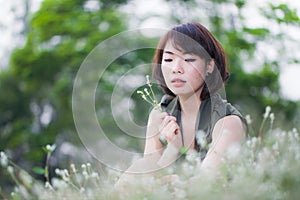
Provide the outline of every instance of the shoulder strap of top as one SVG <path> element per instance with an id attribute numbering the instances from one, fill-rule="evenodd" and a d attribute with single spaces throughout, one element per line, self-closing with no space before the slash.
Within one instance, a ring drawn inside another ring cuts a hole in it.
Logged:
<path id="1" fill-rule="evenodd" d="M 202 102 L 200 108 L 199 115 L 199 124 L 197 130 L 202 130 L 207 134 L 208 142 L 211 142 L 212 137 L 211 135 L 214 127 L 217 122 L 222 118 L 226 116 L 233 115 L 235 115 L 239 117 L 246 126 L 247 124 L 245 119 L 242 115 L 237 109 L 225 100 L 221 98 L 220 94 L 216 93 L 209 98 L 203 101 Z"/>

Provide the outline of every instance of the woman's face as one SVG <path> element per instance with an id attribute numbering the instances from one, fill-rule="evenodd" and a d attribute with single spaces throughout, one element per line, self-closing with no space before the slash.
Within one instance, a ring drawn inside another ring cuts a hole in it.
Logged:
<path id="1" fill-rule="evenodd" d="M 195 54 L 186 52 L 182 49 L 175 48 L 169 40 L 166 45 L 164 49 L 161 66 L 164 79 L 168 88 L 176 95 L 181 96 L 190 96 L 194 94 L 200 96 L 205 80 L 205 76 L 207 72 L 212 73 L 213 68 L 209 63 L 206 67 L 206 63 L 204 59 Z"/>

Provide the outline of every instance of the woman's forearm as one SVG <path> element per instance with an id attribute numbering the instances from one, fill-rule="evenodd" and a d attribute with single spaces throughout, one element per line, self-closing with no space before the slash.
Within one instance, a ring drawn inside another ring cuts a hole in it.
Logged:
<path id="1" fill-rule="evenodd" d="M 179 149 L 174 145 L 171 143 L 169 143 L 157 163 L 157 165 L 161 167 L 162 169 L 162 167 L 166 167 L 173 163 L 174 162 L 175 162 L 178 157 L 179 153 Z"/>

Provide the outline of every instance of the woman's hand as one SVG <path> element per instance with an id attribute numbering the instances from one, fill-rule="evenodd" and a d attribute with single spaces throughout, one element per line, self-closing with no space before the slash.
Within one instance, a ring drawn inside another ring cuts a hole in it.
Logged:
<path id="1" fill-rule="evenodd" d="M 175 117 L 173 116 L 168 115 L 164 117 L 164 119 L 160 125 L 159 129 L 160 135 L 162 135 L 167 140 L 168 144 L 173 144 L 174 146 L 175 147 L 179 149 L 180 148 L 182 144 L 181 140 L 181 136 L 180 129 Z"/>
<path id="2" fill-rule="evenodd" d="M 180 129 L 175 117 L 170 115 L 165 112 L 161 112 L 155 109 L 150 112 L 147 128 L 147 137 L 145 146 L 144 157 L 147 157 L 152 155 L 158 153 L 160 154 L 160 158 L 157 164 L 161 167 L 166 166 L 172 163 L 177 159 L 180 148 L 182 146 Z M 158 136 L 163 135 L 166 139 L 168 143 L 165 149 L 163 145 L 160 141 Z"/>
<path id="3" fill-rule="evenodd" d="M 163 146 L 159 140 L 159 134 L 160 136 L 159 128 L 161 125 L 164 119 L 168 114 L 166 112 L 162 112 L 157 109 L 154 108 L 151 112 L 149 116 L 147 127 L 146 137 L 146 141 L 144 153 L 144 156 L 159 152 L 163 150 Z"/>
<path id="4" fill-rule="evenodd" d="M 159 131 L 162 136 L 165 137 L 168 143 L 161 156 L 157 163 L 159 167 L 164 167 L 168 166 L 177 160 L 179 151 L 180 151 L 180 147 L 182 146 L 180 129 L 175 117 L 167 115 L 164 119 L 161 124 L 159 128 Z"/>
<path id="5" fill-rule="evenodd" d="M 169 115 L 165 112 L 162 112 L 156 109 L 153 109 L 150 114 L 149 117 L 147 127 L 147 137 L 156 136 L 160 132 L 159 129 L 159 128 L 163 122 L 164 118 Z"/>

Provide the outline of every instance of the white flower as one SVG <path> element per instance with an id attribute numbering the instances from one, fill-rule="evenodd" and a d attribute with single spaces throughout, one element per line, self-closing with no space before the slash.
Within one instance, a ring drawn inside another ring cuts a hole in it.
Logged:
<path id="1" fill-rule="evenodd" d="M 175 188 L 174 190 L 176 191 L 174 193 L 176 198 L 179 199 L 185 199 L 187 195 L 185 191 L 182 189 Z"/>
<path id="2" fill-rule="evenodd" d="M 63 172 L 66 177 L 69 177 L 70 176 L 68 170 L 66 169 L 64 169 Z"/>
<path id="3" fill-rule="evenodd" d="M 150 88 L 152 86 L 150 82 L 150 78 L 149 75 L 146 75 L 146 78 L 147 84 Z"/>
<path id="4" fill-rule="evenodd" d="M 95 172 L 94 171 L 91 175 L 92 178 L 98 178 L 99 176 L 99 174 Z"/>
<path id="5" fill-rule="evenodd" d="M 147 96 L 150 96 L 150 94 L 147 88 L 144 88 L 144 90 Z"/>
<path id="6" fill-rule="evenodd" d="M 65 170 L 55 169 L 55 173 L 61 177 L 64 181 L 69 181 L 69 175 L 70 177 L 68 170 L 64 169 Z"/>
<path id="7" fill-rule="evenodd" d="M 80 193 L 84 193 L 85 191 L 85 190 L 82 186 L 80 189 Z"/>
<path id="8" fill-rule="evenodd" d="M 64 169 L 65 170 L 60 170 L 60 175 L 64 181 L 69 181 L 69 175 L 68 170 Z"/>
<path id="9" fill-rule="evenodd" d="M 193 152 L 195 151 L 191 152 L 188 152 L 185 157 L 185 158 L 187 161 L 192 163 L 196 161 L 198 157 L 197 152 Z"/>
<path id="10" fill-rule="evenodd" d="M 248 140 L 247 139 L 246 144 L 249 148 L 251 146 L 251 142 L 252 141 Z"/>
<path id="11" fill-rule="evenodd" d="M 74 164 L 72 163 L 70 166 L 71 171 L 72 173 L 76 173 L 76 169 Z"/>
<path id="12" fill-rule="evenodd" d="M 173 174 L 175 170 L 174 168 L 175 167 L 171 165 L 171 166 L 168 167 L 166 171 L 168 175 L 169 174 Z"/>
<path id="13" fill-rule="evenodd" d="M 51 179 L 54 188 L 64 189 L 68 187 L 68 184 L 64 181 L 57 178 L 52 178 L 52 181 Z"/>
<path id="14" fill-rule="evenodd" d="M 12 166 L 8 166 L 7 169 L 7 171 L 11 174 L 15 173 L 14 172 L 14 168 Z"/>
<path id="15" fill-rule="evenodd" d="M 153 107 L 159 109 L 157 110 L 161 110 L 160 105 L 159 105 L 157 100 L 156 99 L 155 95 L 153 91 L 152 86 L 150 82 L 149 75 L 146 75 L 147 83 L 148 86 L 150 90 L 149 92 L 148 88 L 144 88 L 144 90 L 142 91 L 138 90 L 137 93 L 138 94 L 147 102 L 151 104 Z"/>
<path id="16" fill-rule="evenodd" d="M 271 125 L 274 121 L 275 117 L 274 113 L 271 113 L 270 115 Z"/>
<path id="17" fill-rule="evenodd" d="M 88 178 L 88 174 L 86 170 L 84 170 L 83 169 L 82 174 L 85 178 Z"/>
<path id="18" fill-rule="evenodd" d="M 292 132 L 294 136 L 294 139 L 297 141 L 299 141 L 299 133 L 296 131 L 298 130 L 294 128 Z"/>
<path id="19" fill-rule="evenodd" d="M 293 133 L 297 133 L 298 132 L 296 128 L 293 128 L 292 131 Z"/>
<path id="20" fill-rule="evenodd" d="M 231 145 L 226 151 L 227 158 L 228 158 L 232 160 L 235 160 L 233 159 L 238 158 L 240 151 L 240 147 L 237 145 Z"/>
<path id="21" fill-rule="evenodd" d="M 139 90 L 138 89 L 137 94 L 139 94 L 143 95 L 143 92 Z"/>
<path id="22" fill-rule="evenodd" d="M 196 140 L 197 142 L 202 148 L 207 146 L 206 135 L 204 131 L 203 130 L 199 130 L 198 132 L 197 130 L 196 136 Z"/>
<path id="23" fill-rule="evenodd" d="M 51 186 L 49 182 L 47 180 L 45 183 L 45 188 L 48 188 L 46 189 L 51 188 Z"/>
<path id="24" fill-rule="evenodd" d="M 1 166 L 6 167 L 8 164 L 8 160 L 6 154 L 4 152 L 0 152 L 0 162 Z"/>
<path id="25" fill-rule="evenodd" d="M 145 96 L 143 93 L 142 98 L 145 100 L 147 100 L 146 94 Z"/>
<path id="26" fill-rule="evenodd" d="M 47 144 L 49 145 L 46 145 L 46 149 L 50 152 L 53 152 L 55 150 L 56 146 L 55 144 L 51 145 Z"/>
<path id="27" fill-rule="evenodd" d="M 271 107 L 269 106 L 268 105 L 265 109 L 264 118 L 268 118 L 271 111 Z"/>
<path id="28" fill-rule="evenodd" d="M 272 148 L 274 151 L 278 151 L 279 150 L 279 146 L 277 141 L 276 144 L 275 142 L 272 146 Z"/>
<path id="29" fill-rule="evenodd" d="M 56 174 L 60 176 L 62 175 L 61 170 L 57 168 L 56 167 L 55 172 Z"/>
<path id="30" fill-rule="evenodd" d="M 252 120 L 250 115 L 249 114 L 245 116 L 246 121 L 248 125 L 252 124 Z"/>

